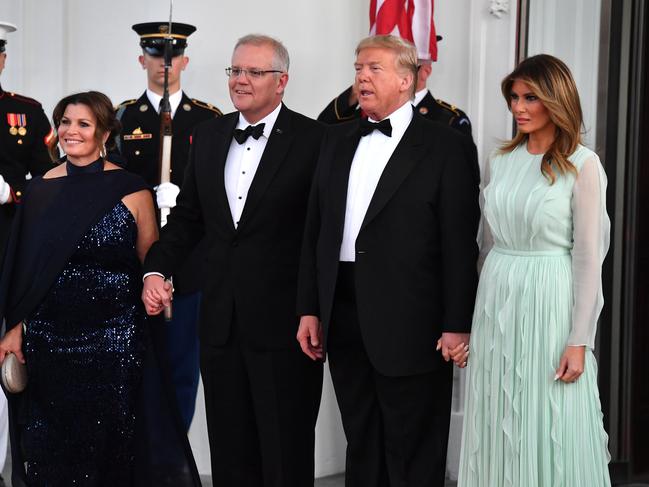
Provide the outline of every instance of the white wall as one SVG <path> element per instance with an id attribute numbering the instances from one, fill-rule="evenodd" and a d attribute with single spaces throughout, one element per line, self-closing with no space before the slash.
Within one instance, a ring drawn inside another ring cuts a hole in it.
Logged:
<path id="1" fill-rule="evenodd" d="M 238 37 L 251 32 L 262 32 L 281 38 L 291 54 L 291 78 L 285 101 L 290 107 L 314 117 L 335 94 L 349 85 L 353 77 L 353 50 L 356 42 L 368 32 L 368 0 L 250 0 L 246 2 L 213 2 L 197 0 L 175 0 L 174 19 L 195 24 L 199 30 L 189 38 L 190 65 L 183 75 L 183 87 L 194 97 L 213 103 L 226 111 L 231 110 L 223 68 L 229 65 L 232 45 Z M 137 35 L 129 28 L 132 24 L 156 19 L 163 20 L 168 16 L 168 4 L 162 0 L 143 0 L 136 2 L 121 0 L 106 2 L 82 0 L 0 0 L 0 18 L 18 24 L 20 30 L 9 37 L 7 68 L 2 76 L 3 86 L 36 98 L 43 103 L 48 113 L 62 96 L 77 90 L 98 89 L 109 95 L 115 103 L 138 96 L 145 87 L 145 76 L 137 61 L 139 51 Z M 470 6 L 480 4 L 485 11 L 489 2 L 485 0 L 437 0 L 435 14 L 438 31 L 444 36 L 430 84 L 435 95 L 463 108 L 467 106 L 469 96 L 467 55 L 471 40 L 468 27 Z"/>
<path id="2" fill-rule="evenodd" d="M 528 53 L 532 55 L 540 53 L 552 54 L 563 60 L 571 69 L 579 90 L 584 116 L 585 133 L 584 137 L 585 145 L 595 149 L 597 100 L 598 90 L 599 33 L 601 2 L 597 0 L 530 0 L 530 15 Z"/>
<path id="3" fill-rule="evenodd" d="M 231 48 L 237 38 L 251 32 L 267 33 L 283 40 L 291 55 L 290 80 L 285 101 L 290 107 L 313 117 L 339 92 L 351 83 L 353 76 L 353 52 L 355 45 L 369 31 L 368 10 L 369 0 L 250 0 L 243 2 L 196 0 L 175 0 L 174 19 L 194 24 L 199 28 L 189 40 L 190 63 L 183 77 L 183 87 L 191 96 L 217 105 L 224 111 L 231 111 L 223 68 L 229 65 Z M 145 75 L 137 61 L 139 51 L 137 35 L 129 28 L 135 23 L 168 18 L 168 3 L 162 0 L 112 1 L 73 0 L 0 0 L 0 19 L 16 23 L 20 30 L 9 38 L 7 66 L 1 80 L 4 88 L 36 98 L 42 102 L 48 115 L 61 97 L 74 91 L 92 89 L 103 91 L 116 103 L 139 96 L 145 87 Z M 515 13 L 505 12 L 501 20 L 490 14 L 491 0 L 435 0 L 436 29 L 444 38 L 439 47 L 439 61 L 435 64 L 429 84 L 434 95 L 465 110 L 473 122 L 474 135 L 481 157 L 510 134 L 511 120 L 499 92 L 499 81 L 514 65 Z M 329 377 L 327 373 L 317 431 L 316 472 L 318 476 L 339 472 L 344 468 L 344 439 Z M 200 471 L 205 473 L 210 470 L 202 397 L 199 406 L 190 434 Z M 456 473 L 462 412 L 461 379 L 458 375 L 449 453 L 449 472 Z"/>

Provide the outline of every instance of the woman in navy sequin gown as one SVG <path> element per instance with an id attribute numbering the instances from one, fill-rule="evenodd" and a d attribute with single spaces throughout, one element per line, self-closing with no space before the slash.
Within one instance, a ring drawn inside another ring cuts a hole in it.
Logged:
<path id="1" fill-rule="evenodd" d="M 8 251 L 14 257 L 12 266 L 3 266 L 4 297 L 0 310 L 11 327 L 0 343 L 0 362 L 9 351 L 27 364 L 29 383 L 25 391 L 13 399 L 12 430 L 12 452 L 22 460 L 14 463 L 14 479 L 30 486 L 112 486 L 159 485 L 164 481 L 138 480 L 147 478 L 140 463 L 152 460 L 138 445 L 152 443 L 135 438 L 144 429 L 137 420 L 146 408 L 140 406 L 150 339 L 141 300 L 141 261 L 158 234 L 152 195 L 141 179 L 104 160 L 106 142 L 113 139 L 119 127 L 109 99 L 99 92 L 86 92 L 64 98 L 55 108 L 53 117 L 61 147 L 67 155 L 67 161 L 32 182 L 13 232 L 21 244 Z M 194 463 L 171 459 L 184 481 L 167 476 L 171 485 L 193 485 L 187 468 Z"/>

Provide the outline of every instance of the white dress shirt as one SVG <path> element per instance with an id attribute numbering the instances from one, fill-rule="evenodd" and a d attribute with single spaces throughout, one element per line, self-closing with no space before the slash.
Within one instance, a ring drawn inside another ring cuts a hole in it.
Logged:
<path id="1" fill-rule="evenodd" d="M 404 134 L 412 119 L 412 104 L 408 101 L 388 116 L 392 127 L 392 136 L 388 137 L 376 129 L 369 135 L 361 137 L 353 159 L 349 175 L 343 237 L 340 252 L 340 261 L 355 262 L 355 242 L 368 208 L 381 176 L 389 160 Z"/>
<path id="2" fill-rule="evenodd" d="M 428 88 L 425 88 L 421 90 L 416 92 L 415 95 L 414 100 L 411 101 L 412 105 L 415 106 L 419 105 L 428 92 Z"/>
<path id="3" fill-rule="evenodd" d="M 169 95 L 169 100 L 171 108 L 171 114 L 172 118 L 174 117 L 177 109 L 182 99 L 182 90 L 179 90 L 174 93 Z M 147 88 L 146 93 L 149 100 L 154 109 L 159 113 L 160 111 L 160 103 L 163 97 L 154 92 Z"/>
<path id="4" fill-rule="evenodd" d="M 233 137 L 226 160 L 224 171 L 225 188 L 234 225 L 237 227 L 243 211 L 249 190 L 266 146 L 281 108 L 281 102 L 272 112 L 254 125 L 265 123 L 263 134 L 256 141 L 251 135 L 243 144 L 239 144 Z M 250 124 L 240 112 L 236 129 L 245 130 Z"/>

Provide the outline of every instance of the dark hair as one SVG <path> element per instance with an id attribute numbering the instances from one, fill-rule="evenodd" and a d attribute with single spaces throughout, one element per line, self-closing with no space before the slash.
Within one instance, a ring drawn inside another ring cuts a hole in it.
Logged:
<path id="1" fill-rule="evenodd" d="M 58 130 L 65 111 L 68 105 L 74 105 L 81 104 L 87 106 L 96 118 L 96 124 L 95 139 L 100 148 L 103 143 L 103 138 L 106 133 L 110 133 L 106 143 L 106 151 L 115 150 L 115 140 L 121 129 L 121 125 L 115 114 L 111 100 L 103 93 L 96 91 L 89 91 L 68 95 L 59 101 L 53 111 L 52 117 L 55 129 Z M 58 153 L 57 146 L 59 141 L 58 132 L 50 141 L 48 145 L 49 152 L 51 157 L 54 161 L 58 161 Z"/>
<path id="2" fill-rule="evenodd" d="M 553 56 L 545 54 L 539 54 L 523 60 L 514 71 L 504 78 L 501 84 L 501 91 L 511 111 L 511 102 L 510 97 L 513 84 L 517 79 L 527 84 L 532 91 L 548 110 L 550 118 L 556 127 L 556 137 L 549 149 L 542 158 L 541 171 L 553 184 L 556 179 L 556 175 L 553 169 L 553 164 L 561 175 L 569 173 L 577 174 L 577 170 L 568 158 L 577 148 L 581 141 L 581 131 L 583 127 L 583 118 L 578 91 L 575 82 L 569 69 L 561 60 Z M 518 131 L 514 138 L 501 147 L 501 151 L 508 152 L 527 140 L 527 135 Z"/>

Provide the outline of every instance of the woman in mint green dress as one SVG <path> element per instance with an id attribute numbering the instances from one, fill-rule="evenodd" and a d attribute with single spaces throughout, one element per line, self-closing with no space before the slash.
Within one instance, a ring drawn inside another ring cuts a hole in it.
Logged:
<path id="1" fill-rule="evenodd" d="M 582 111 L 573 77 L 564 63 L 548 54 L 527 58 L 502 82 L 502 92 L 517 123 L 517 135 L 489 159 L 483 183 L 483 243 L 480 256 L 484 259 L 473 320 L 458 487 L 609 487 L 607 436 L 603 428 L 597 381 L 597 366 L 593 353 L 597 320 L 602 307 L 601 266 L 608 248 L 610 224 L 605 207 L 606 178 L 597 154 L 581 145 Z"/>

